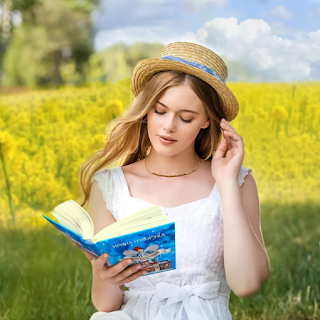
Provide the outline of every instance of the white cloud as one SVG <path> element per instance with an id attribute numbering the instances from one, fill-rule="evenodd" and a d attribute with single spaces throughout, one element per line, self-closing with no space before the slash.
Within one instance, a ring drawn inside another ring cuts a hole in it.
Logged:
<path id="1" fill-rule="evenodd" d="M 119 41 L 129 44 L 139 41 L 163 43 L 165 45 L 171 42 L 180 41 L 189 41 L 201 44 L 210 48 L 225 59 L 230 65 L 228 80 L 235 81 L 295 81 L 320 80 L 320 30 L 309 33 L 292 29 L 280 21 L 269 23 L 262 19 L 248 19 L 240 22 L 235 18 L 216 18 L 204 24 L 203 27 L 194 32 L 197 19 L 192 19 L 193 15 L 186 15 L 184 9 L 181 5 L 187 6 L 194 11 L 210 5 L 221 6 L 226 5 L 228 0 L 193 0 L 182 0 L 178 1 L 166 0 L 136 0 L 132 7 L 132 0 L 103 0 L 104 7 L 98 12 L 94 13 L 96 29 L 95 46 L 97 50 L 101 50 Z M 279 6 L 274 9 L 281 18 L 290 18 L 291 14 L 284 6 Z M 184 30 L 193 30 L 188 33 Z"/>
<path id="2" fill-rule="evenodd" d="M 129 45 L 135 42 L 143 41 L 153 43 L 151 42 L 167 43 L 177 41 L 177 37 L 175 37 L 171 29 L 166 29 L 163 27 L 150 27 L 148 28 L 144 27 L 129 27 L 125 28 L 121 28 L 115 29 L 111 31 L 107 30 L 105 31 L 101 31 L 96 35 L 95 40 L 95 47 L 97 51 L 104 49 L 119 41 L 123 41 L 124 43 Z"/>
<path id="3" fill-rule="evenodd" d="M 272 31 L 272 33 L 276 35 L 294 35 L 297 31 L 284 25 L 283 22 L 273 22 L 270 24 Z"/>
<path id="4" fill-rule="evenodd" d="M 228 19 L 222 18 L 216 18 L 208 22 L 196 32 L 187 32 L 181 41 L 188 41 L 198 43 L 211 49 L 222 57 L 235 62 L 241 62 L 249 70 L 253 70 L 256 74 L 258 78 L 264 81 L 294 81 L 319 80 L 320 76 L 320 29 L 314 32 L 302 33 L 304 32 L 297 32 L 293 33 L 294 40 L 286 39 L 277 35 L 280 30 L 274 30 L 266 21 L 259 19 L 248 19 L 239 23 L 237 19 L 233 17 Z M 232 73 L 231 69 L 228 74 Z"/>
<path id="5" fill-rule="evenodd" d="M 289 19 L 293 16 L 292 15 L 286 7 L 282 5 L 281 5 L 274 7 L 271 11 L 272 15 L 277 16 L 275 17 L 280 17 L 284 19 Z"/>

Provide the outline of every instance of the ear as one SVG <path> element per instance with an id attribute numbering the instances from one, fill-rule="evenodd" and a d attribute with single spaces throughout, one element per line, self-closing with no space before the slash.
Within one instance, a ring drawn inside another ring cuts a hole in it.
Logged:
<path id="1" fill-rule="evenodd" d="M 204 125 L 200 128 L 205 129 L 210 125 L 210 121 L 209 118 L 208 118 Z"/>

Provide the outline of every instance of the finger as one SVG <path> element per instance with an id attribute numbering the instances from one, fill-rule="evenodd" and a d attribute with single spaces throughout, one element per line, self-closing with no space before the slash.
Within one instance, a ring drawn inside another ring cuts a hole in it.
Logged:
<path id="1" fill-rule="evenodd" d="M 228 145 L 228 151 L 232 149 L 231 138 L 229 137 L 227 137 Z"/>
<path id="2" fill-rule="evenodd" d="M 136 269 L 137 265 L 130 266 L 133 262 L 133 260 L 131 259 L 126 258 L 118 263 L 108 268 L 108 277 L 114 282 L 112 283 L 116 283 L 121 280 L 122 280 L 133 273 L 134 272 L 139 271 Z"/>
<path id="3" fill-rule="evenodd" d="M 240 140 L 240 136 L 236 133 L 231 131 L 224 131 L 224 135 L 228 137 L 230 138 L 228 139 L 234 138 L 232 139 L 239 140 Z"/>
<path id="4" fill-rule="evenodd" d="M 113 276 L 114 276 L 121 272 L 130 266 L 133 262 L 133 260 L 127 258 L 114 265 L 109 268 L 112 275 Z"/>
<path id="5" fill-rule="evenodd" d="M 121 271 L 112 277 L 111 280 L 112 281 L 115 283 L 119 283 L 121 281 L 125 281 L 125 283 L 127 278 L 128 280 L 128 277 L 134 277 L 138 274 L 142 273 L 144 271 L 148 272 L 147 271 L 141 264 L 135 264 Z"/>
<path id="6" fill-rule="evenodd" d="M 236 132 L 232 127 L 226 126 L 222 126 L 223 131 Z"/>
<path id="7" fill-rule="evenodd" d="M 102 269 L 106 267 L 106 262 L 107 262 L 109 258 L 109 254 L 107 253 L 105 253 L 101 255 L 96 259 L 95 258 L 95 262 L 96 268 L 101 269 Z"/>
<path id="8" fill-rule="evenodd" d="M 145 270 L 141 270 L 141 271 L 133 273 L 133 274 L 127 277 L 119 282 L 118 281 L 118 285 L 122 285 L 130 282 L 134 280 L 143 275 L 148 273 L 149 272 Z"/>
<path id="9" fill-rule="evenodd" d="M 222 121 L 221 124 L 221 125 L 224 131 L 225 130 L 231 130 L 235 131 L 235 129 L 228 123 Z"/>
<path id="10" fill-rule="evenodd" d="M 225 152 L 227 151 L 228 143 L 226 137 L 224 137 L 222 141 L 220 143 L 215 153 L 213 158 L 215 159 L 220 158 L 224 158 Z"/>
<path id="11" fill-rule="evenodd" d="M 222 149 L 224 153 L 223 153 L 224 155 L 226 151 L 227 152 L 230 148 L 230 139 L 227 134 L 226 136 L 224 131 L 223 134 L 224 132 L 224 140 L 226 140 L 226 141 L 225 145 L 221 146 L 224 148 Z"/>
<path id="12" fill-rule="evenodd" d="M 225 134 L 226 138 L 229 139 L 228 142 L 230 145 L 230 149 L 232 149 L 232 147 L 243 147 L 243 138 L 239 135 L 235 133 L 229 132 Z"/>
<path id="13" fill-rule="evenodd" d="M 230 124 L 226 119 L 222 118 L 221 120 L 221 124 L 222 123 L 232 126 Z"/>

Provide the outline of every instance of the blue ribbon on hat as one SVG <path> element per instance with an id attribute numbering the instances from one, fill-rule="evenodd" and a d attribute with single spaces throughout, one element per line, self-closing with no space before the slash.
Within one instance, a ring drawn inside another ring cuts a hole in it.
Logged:
<path id="1" fill-rule="evenodd" d="M 220 75 L 213 70 L 209 67 L 205 65 L 200 64 L 195 62 L 183 59 L 179 57 L 169 55 L 159 58 L 162 59 L 166 59 L 180 62 L 193 66 L 206 72 L 213 75 L 219 79 L 219 80 L 225 84 L 225 82 Z"/>

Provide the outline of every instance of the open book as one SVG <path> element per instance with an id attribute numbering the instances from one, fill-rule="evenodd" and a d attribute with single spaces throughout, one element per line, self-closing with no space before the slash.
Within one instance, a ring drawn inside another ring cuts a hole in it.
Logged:
<path id="1" fill-rule="evenodd" d="M 57 221 L 43 215 L 47 220 L 75 244 L 80 248 L 88 253 L 93 257 L 97 257 L 106 252 L 110 255 L 106 263 L 107 266 L 111 266 L 125 259 L 131 258 L 133 261 L 132 265 L 140 262 L 149 271 L 146 275 L 176 269 L 175 230 L 175 223 L 169 221 L 167 217 L 162 214 L 162 209 L 156 205 L 134 213 L 114 223 L 103 229 L 94 235 L 94 230 L 93 221 L 85 209 L 71 199 L 64 202 L 55 207 L 51 213 Z"/>

